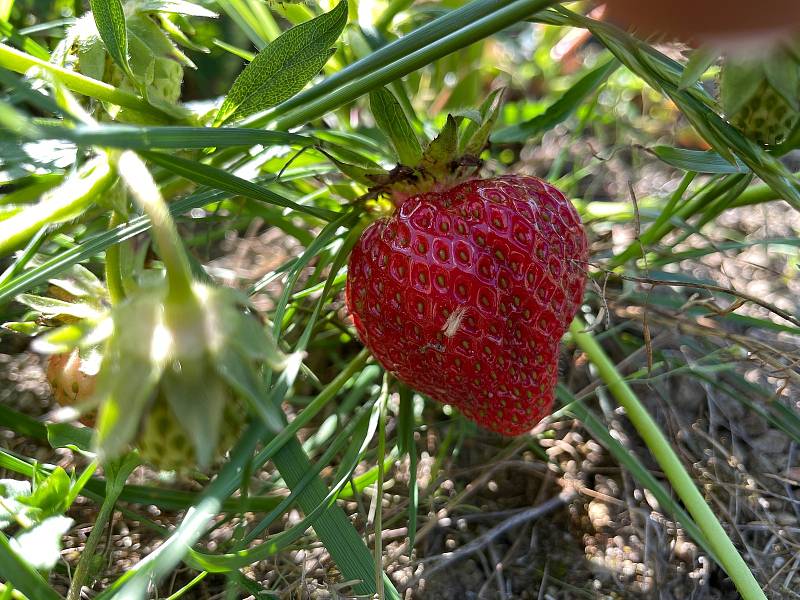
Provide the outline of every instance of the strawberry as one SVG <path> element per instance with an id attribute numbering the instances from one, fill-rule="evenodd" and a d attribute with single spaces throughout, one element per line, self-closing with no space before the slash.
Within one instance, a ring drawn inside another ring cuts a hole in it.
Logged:
<path id="1" fill-rule="evenodd" d="M 197 462 L 195 449 L 183 426 L 170 407 L 168 400 L 160 396 L 153 403 L 149 411 L 144 417 L 135 445 L 142 460 L 159 470 L 182 472 Z M 213 457 L 215 461 L 221 459 L 237 440 L 244 423 L 242 408 L 235 399 L 231 398 L 225 405 L 220 423 L 219 437 Z"/>
<path id="2" fill-rule="evenodd" d="M 761 144 L 768 145 L 775 145 L 780 143 L 788 137 L 797 123 L 799 115 L 767 82 L 763 82 L 753 95 L 747 101 L 731 118 L 731 123 L 752 139 Z"/>
<path id="3" fill-rule="evenodd" d="M 779 47 L 772 50 L 768 57 L 746 60 L 739 57 L 727 57 L 723 64 L 720 80 L 720 102 L 727 119 L 744 134 L 757 143 L 768 146 L 774 146 L 785 142 L 790 136 L 800 120 L 800 63 L 794 51 L 787 47 Z"/>
<path id="4" fill-rule="evenodd" d="M 357 242 L 349 260 L 346 297 L 359 337 L 385 368 L 403 382 L 435 400 L 456 406 L 464 415 L 489 430 L 511 436 L 526 432 L 551 411 L 556 383 L 559 341 L 580 306 L 584 287 L 587 258 L 587 239 L 575 207 L 554 187 L 535 177 L 511 175 L 489 179 L 473 179 L 438 190 L 434 189 L 401 199 L 393 216 L 371 223 Z"/>
<path id="5" fill-rule="evenodd" d="M 47 361 L 46 378 L 51 388 L 54 398 L 59 405 L 66 407 L 72 407 L 87 401 L 94 393 L 96 381 L 97 365 L 97 360 L 83 360 L 77 348 L 69 352 L 51 355 Z M 94 426 L 94 415 L 85 415 L 80 419 L 85 425 Z"/>

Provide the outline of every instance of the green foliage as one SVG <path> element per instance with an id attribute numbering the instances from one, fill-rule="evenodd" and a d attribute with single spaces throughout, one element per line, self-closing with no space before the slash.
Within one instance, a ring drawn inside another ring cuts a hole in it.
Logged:
<path id="1" fill-rule="evenodd" d="M 691 320 L 712 318 L 707 306 L 689 305 L 674 289 L 704 290 L 727 302 L 736 297 L 728 290 L 666 272 L 681 262 L 760 245 L 796 256 L 796 238 L 732 239 L 675 251 L 673 244 L 704 237 L 707 226 L 731 209 L 781 199 L 800 207 L 799 180 L 779 158 L 800 142 L 798 129 L 764 143 L 732 117 L 754 99 L 778 99 L 797 111 L 798 72 L 792 59 L 722 68 L 719 99 L 700 84 L 714 75 L 716 53 L 702 48 L 680 63 L 623 30 L 545 0 L 475 0 L 460 6 L 378 2 L 372 15 L 357 3 L 269 5 L 253 0 L 216 2 L 221 16 L 201 5 L 179 0 L 91 0 L 92 14 L 74 14 L 71 2 L 43 9 L 33 29 L 23 18 L 31 2 L 0 2 L 0 301 L 6 335 L 37 335 L 34 348 L 57 353 L 79 346 L 105 352 L 97 393 L 87 404 L 101 407 L 97 433 L 65 423 L 43 423 L 3 405 L 0 420 L 19 435 L 106 462 L 104 479 L 94 475 L 94 462 L 78 477 L 0 450 L 0 466 L 31 481 L 0 481 L 0 573 L 31 600 L 58 598 L 40 571 L 50 569 L 70 522 L 64 515 L 79 494 L 98 505 L 95 544 L 117 503 L 136 520 L 148 521 L 132 503 L 186 512 L 172 532 L 150 523 L 165 540 L 127 573 L 114 573 L 98 598 L 144 598 L 151 582 L 166 579 L 182 562 L 199 573 L 192 586 L 209 572 L 224 574 L 232 594 L 266 591 L 239 571 L 281 552 L 322 542 L 354 594 L 400 596 L 380 569 L 381 533 L 355 526 L 340 499 L 359 500 L 368 487 L 379 496 L 396 460 L 407 458 L 411 474 L 403 515 L 413 549 L 420 512 L 436 501 L 416 482 L 421 426 L 434 433 L 453 417 L 429 406 L 411 390 L 396 386 L 355 342 L 353 330 L 339 312 L 349 252 L 368 223 L 388 208 L 380 193 L 396 163 L 422 168 L 438 182 L 451 175 L 455 164 L 477 174 L 481 158 L 486 172 L 532 169 L 539 159 L 523 162 L 551 137 L 567 139 L 547 174 L 579 207 L 599 249 L 590 273 L 599 286 L 618 276 L 625 305 L 671 311 Z M 745 598 L 760 598 L 755 581 L 645 414 L 635 417 L 656 459 L 669 465 L 667 481 L 613 437 L 609 420 L 561 389 L 567 408 L 555 418 L 575 417 L 659 503 L 660 508 L 732 576 Z M 177 414 L 201 466 L 214 463 L 223 412 L 234 396 L 247 426 L 211 481 L 195 473 L 191 493 L 151 481 L 132 485 L 128 476 L 141 457 L 128 452 L 158 396 Z M 684 176 L 676 190 L 630 201 L 595 196 L 596 175 L 608 157 L 592 149 L 584 160 L 568 152 L 599 140 L 642 161 L 656 159 Z M 674 367 L 741 403 L 798 442 L 800 416 L 765 386 L 747 381 L 730 366 L 737 360 L 734 350 Z M 258 237 L 262 229 L 280 233 L 264 258 L 270 265 L 236 291 L 219 283 L 231 275 L 214 261 L 227 237 Z M 713 313 L 719 325 L 797 335 L 796 317 L 752 296 L 746 300 L 781 319 Z M 587 60 L 570 67 L 568 57 L 553 58 L 554 47 L 574 28 L 586 28 L 604 49 L 587 51 Z M 574 331 L 594 364 L 634 410 L 638 402 L 587 332 Z M 613 255 L 605 244 L 612 224 L 637 221 L 637 236 Z M 453 425 L 430 466 L 434 481 L 463 432 Z M 200 549 L 219 520 L 240 523 L 215 551 Z M 590 288 L 585 309 L 599 323 L 604 301 Z M 71 595 L 93 577 L 90 563 L 81 559 Z M 674 374 L 655 366 L 629 376 L 631 383 Z M 684 144 L 665 123 L 690 129 L 694 145 Z M 612 329 L 601 335 L 627 350 L 625 335 Z M 654 282 L 647 294 L 627 283 L 645 277 Z M 296 523 L 283 520 L 295 507 L 303 513 Z M 375 533 L 374 552 L 363 540 Z M 235 78 L 242 56 L 250 61 Z"/>

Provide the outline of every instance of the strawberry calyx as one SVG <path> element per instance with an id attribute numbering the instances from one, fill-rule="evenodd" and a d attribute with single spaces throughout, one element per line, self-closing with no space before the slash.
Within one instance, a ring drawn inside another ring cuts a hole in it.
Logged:
<path id="1" fill-rule="evenodd" d="M 400 103 L 388 89 L 383 88 L 370 92 L 370 104 L 376 124 L 389 141 L 397 165 L 388 170 L 376 163 L 334 145 L 321 143 L 316 148 L 327 157 L 347 176 L 368 188 L 360 200 L 370 200 L 386 196 L 397 208 L 410 197 L 420 193 L 444 191 L 477 176 L 483 164 L 480 155 L 487 145 L 501 105 L 502 90 L 493 91 L 478 109 L 448 115 L 442 130 L 433 140 L 420 145 L 420 134 L 414 127 Z"/>

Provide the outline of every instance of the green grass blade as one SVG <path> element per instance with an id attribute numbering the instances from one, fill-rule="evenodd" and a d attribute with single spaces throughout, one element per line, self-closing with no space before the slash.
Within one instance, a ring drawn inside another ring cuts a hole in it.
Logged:
<path id="1" fill-rule="evenodd" d="M 312 206 L 304 206 L 284 198 L 278 194 L 258 184 L 239 177 L 224 170 L 199 162 L 157 152 L 142 151 L 141 155 L 150 161 L 174 173 L 199 184 L 236 195 L 240 195 L 264 202 L 268 204 L 292 209 L 300 213 L 311 215 L 326 221 L 331 221 L 338 217 L 337 213 Z"/>
<path id="2" fill-rule="evenodd" d="M 142 126 L 119 124 L 79 125 L 71 128 L 65 127 L 59 122 L 34 120 L 34 124 L 38 126 L 34 139 L 51 139 L 71 141 L 79 145 L 121 148 L 140 150 L 165 149 L 197 149 L 260 145 L 267 146 L 281 145 L 310 146 L 316 143 L 313 139 L 305 136 L 283 132 L 229 127 L 214 128 L 204 127 L 174 127 Z"/>

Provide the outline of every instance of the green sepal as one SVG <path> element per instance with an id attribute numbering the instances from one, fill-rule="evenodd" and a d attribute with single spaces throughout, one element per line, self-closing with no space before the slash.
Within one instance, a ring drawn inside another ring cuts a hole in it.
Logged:
<path id="1" fill-rule="evenodd" d="M 421 170 L 434 176 L 434 178 L 443 177 L 450 173 L 451 166 L 457 155 L 458 143 L 458 125 L 456 119 L 449 113 L 445 125 L 438 136 L 428 145 L 423 154 L 420 164 Z"/>
<path id="2" fill-rule="evenodd" d="M 194 447 L 197 465 L 201 470 L 207 468 L 214 459 L 218 443 L 225 404 L 231 400 L 230 390 L 221 379 L 213 376 L 213 366 L 202 356 L 199 360 L 175 362 L 164 370 L 160 383 L 160 389 L 179 423 Z"/>
<path id="3" fill-rule="evenodd" d="M 714 63 L 719 58 L 719 53 L 715 48 L 708 46 L 701 46 L 692 52 L 681 75 L 679 83 L 679 90 L 685 90 L 695 86 L 702 76 Z"/>
<path id="4" fill-rule="evenodd" d="M 370 92 L 370 107 L 374 118 L 380 130 L 386 135 L 394 149 L 401 164 L 412 166 L 419 164 L 422 158 L 422 149 L 415 133 L 399 102 L 391 92 L 385 88 L 379 88 Z"/>
<path id="5" fill-rule="evenodd" d="M 207 316 L 211 321 L 207 327 L 212 330 L 217 329 L 222 332 L 221 338 L 223 342 L 219 348 L 211 348 L 213 353 L 240 354 L 244 360 L 262 361 L 275 370 L 282 370 L 286 363 L 286 355 L 280 351 L 274 338 L 256 318 L 243 312 L 250 307 L 248 296 L 229 288 L 212 288 L 206 304 Z"/>
<path id="6" fill-rule="evenodd" d="M 154 398 L 162 371 L 162 365 L 154 362 L 143 356 L 127 356 L 122 351 L 107 349 L 97 382 L 96 398 L 102 403 L 98 418 L 96 442 L 98 453 L 103 460 L 114 458 L 125 452 L 134 441 L 139 428 L 143 414 Z"/>
<path id="7" fill-rule="evenodd" d="M 266 405 L 262 384 L 253 366 L 246 362 L 241 361 L 237 356 L 226 353 L 216 356 L 215 364 L 217 372 L 246 403 L 250 408 L 252 413 L 262 420 L 273 433 L 278 433 L 282 430 L 284 425 Z"/>
<path id="8" fill-rule="evenodd" d="M 755 94 L 764 79 L 764 71 L 761 64 L 738 62 L 734 63 L 729 61 L 722 69 L 720 87 L 720 102 L 726 117 L 730 118 L 737 114 Z"/>
<path id="9" fill-rule="evenodd" d="M 97 321 L 86 319 L 51 330 L 33 340 L 30 348 L 35 352 L 43 354 L 54 354 L 67 352 L 77 347 L 91 347 L 103 342 L 113 333 L 113 323 L 111 317 L 105 316 Z"/>
<path id="10" fill-rule="evenodd" d="M 41 325 L 34 321 L 21 321 L 19 322 L 7 322 L 0 324 L 0 328 L 27 336 L 33 336 L 41 334 L 49 329 L 47 326 Z"/>
<path id="11" fill-rule="evenodd" d="M 478 156 L 488 143 L 490 135 L 498 117 L 500 108 L 502 104 L 503 89 L 499 89 L 492 92 L 482 105 L 480 112 L 482 121 L 475 131 L 467 138 L 463 148 L 462 154 Z"/>
<path id="12" fill-rule="evenodd" d="M 319 152 L 326 156 L 342 173 L 351 179 L 366 186 L 376 185 L 382 177 L 388 181 L 388 172 L 381 168 L 367 168 L 349 163 L 338 159 L 329 152 L 321 148 L 318 148 Z"/>
<path id="13" fill-rule="evenodd" d="M 764 61 L 764 71 L 766 78 L 769 83 L 794 111 L 800 110 L 800 100 L 798 97 L 800 90 L 800 68 L 794 58 L 786 52 L 780 52 Z"/>
<path id="14" fill-rule="evenodd" d="M 49 283 L 63 290 L 69 294 L 77 298 L 90 298 L 99 301 L 104 301 L 107 297 L 107 291 L 103 283 L 89 270 L 77 263 L 53 278 L 48 279 Z M 41 263 L 38 261 L 31 261 L 37 266 Z"/>
<path id="15" fill-rule="evenodd" d="M 58 57 L 58 63 L 64 62 L 71 46 L 75 43 L 78 60 L 78 67 L 81 73 L 94 79 L 103 80 L 106 68 L 106 50 L 94 23 L 92 14 L 88 14 L 79 18 L 69 30 L 67 38 L 57 48 L 58 55 L 55 51 L 52 58 Z"/>
<path id="16" fill-rule="evenodd" d="M 128 297 L 112 308 L 113 332 L 104 349 L 94 397 L 102 404 L 99 414 L 97 441 L 98 451 L 104 459 L 113 458 L 126 451 L 135 438 L 144 412 L 153 399 L 165 366 L 174 356 L 174 332 L 170 331 L 165 321 L 164 300 L 167 294 L 167 285 L 165 279 L 144 287 L 136 294 Z"/>

